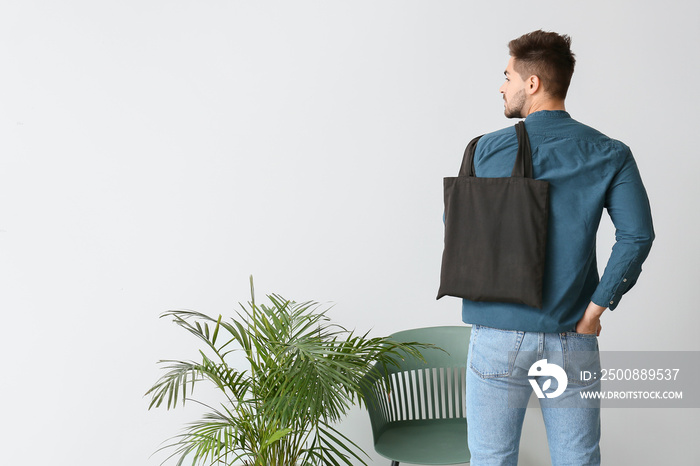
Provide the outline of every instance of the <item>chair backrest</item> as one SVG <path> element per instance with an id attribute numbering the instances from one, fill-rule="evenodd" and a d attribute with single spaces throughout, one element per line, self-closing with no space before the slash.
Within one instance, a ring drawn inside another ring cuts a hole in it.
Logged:
<path id="1" fill-rule="evenodd" d="M 375 441 L 387 424 L 399 422 L 427 422 L 465 417 L 465 383 L 467 355 L 471 328 L 466 326 L 447 326 L 422 328 L 403 331 L 394 334 L 390 337 L 399 342 L 431 343 L 442 349 L 432 349 L 420 350 L 426 362 L 410 356 L 398 362 L 398 367 L 389 366 L 384 369 L 376 367 L 376 372 L 372 376 L 376 381 L 365 390 L 365 400 L 372 424 Z M 378 373 L 384 378 L 377 380 Z"/>

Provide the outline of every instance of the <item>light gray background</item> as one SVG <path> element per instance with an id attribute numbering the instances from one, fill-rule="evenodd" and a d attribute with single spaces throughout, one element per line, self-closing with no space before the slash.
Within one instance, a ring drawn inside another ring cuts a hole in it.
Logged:
<path id="1" fill-rule="evenodd" d="M 464 146 L 472 136 L 513 124 L 502 115 L 501 85 L 509 40 L 539 27 L 571 34 L 578 62 L 567 105 L 573 117 L 627 143 L 634 152 L 652 202 L 657 238 L 640 280 L 616 311 L 604 314 L 601 350 L 698 350 L 699 181 L 698 145 L 700 4 L 693 1 L 484 2 L 458 1 L 15 1 L 0 3 L 0 307 L 2 313 L 0 397 L 2 401 L 0 461 L 4 464 L 105 465 L 158 465 L 164 456 L 149 457 L 168 436 L 175 435 L 196 410 L 146 411 L 148 400 L 141 396 L 159 376 L 157 359 L 195 357 L 193 340 L 157 315 L 168 309 L 190 308 L 213 314 L 231 314 L 237 302 L 248 299 L 248 275 L 254 274 L 259 294 L 277 292 L 289 298 L 337 303 L 330 315 L 346 326 L 380 335 L 411 327 L 460 323 L 459 301 L 449 298 L 435 302 L 442 245 L 442 177 L 456 174 Z M 608 409 L 604 411 L 602 449 L 606 465 L 697 464 L 698 410 Z M 550 462 L 539 410 L 530 410 L 525 422 L 520 465 L 541 465 Z M 373 455 L 372 466 L 389 464 L 373 454 L 366 413 L 356 410 L 341 427 Z M 599 252 L 604 265 L 614 233 L 606 215 L 600 229 Z"/>

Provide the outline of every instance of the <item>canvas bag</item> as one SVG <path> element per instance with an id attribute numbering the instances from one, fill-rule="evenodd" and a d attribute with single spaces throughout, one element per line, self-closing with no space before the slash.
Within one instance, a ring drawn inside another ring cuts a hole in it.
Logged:
<path id="1" fill-rule="evenodd" d="M 547 181 L 533 179 L 531 148 L 523 121 L 515 125 L 518 142 L 518 151 L 511 177 L 501 178 L 483 178 L 475 176 L 473 157 L 479 137 L 471 141 L 465 151 L 458 177 L 444 177 L 445 234 L 438 299 L 446 295 L 464 298 L 469 300 L 518 303 L 537 308 L 542 308 L 543 280 L 547 232 L 549 185 Z"/>

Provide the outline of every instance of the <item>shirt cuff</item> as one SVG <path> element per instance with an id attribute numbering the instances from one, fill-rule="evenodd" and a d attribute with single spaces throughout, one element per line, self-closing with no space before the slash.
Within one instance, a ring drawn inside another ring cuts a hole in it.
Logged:
<path id="1" fill-rule="evenodd" d="M 633 263 L 626 270 L 621 277 L 610 283 L 606 276 L 604 275 L 596 290 L 591 298 L 592 302 L 600 306 L 608 308 L 613 311 L 618 305 L 623 295 L 633 287 L 637 280 L 641 272 L 641 266 Z"/>

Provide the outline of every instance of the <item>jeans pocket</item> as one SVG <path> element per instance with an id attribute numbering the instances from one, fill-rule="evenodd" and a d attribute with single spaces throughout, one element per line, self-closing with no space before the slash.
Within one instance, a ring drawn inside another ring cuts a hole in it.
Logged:
<path id="1" fill-rule="evenodd" d="M 597 335 L 593 334 L 584 334 L 573 332 L 567 332 L 563 335 L 564 359 L 564 367 L 569 383 L 584 386 L 590 385 L 597 381 L 601 374 L 601 367 Z"/>
<path id="2" fill-rule="evenodd" d="M 511 374 L 516 356 L 525 332 L 499 329 L 477 325 L 473 325 L 470 344 L 469 367 L 478 375 L 483 378 L 506 377 Z"/>

